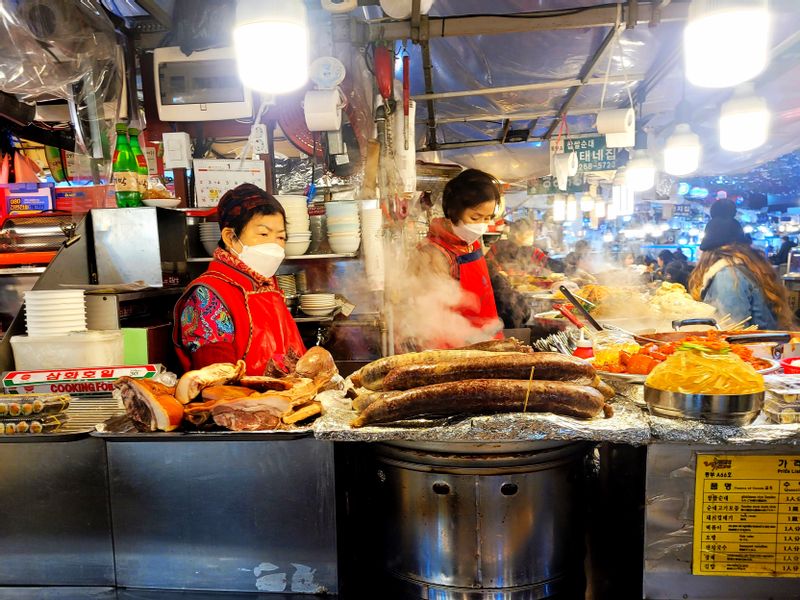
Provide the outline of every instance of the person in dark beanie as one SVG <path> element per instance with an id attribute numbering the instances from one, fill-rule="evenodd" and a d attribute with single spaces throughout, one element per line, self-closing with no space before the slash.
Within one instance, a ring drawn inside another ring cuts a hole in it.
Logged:
<path id="1" fill-rule="evenodd" d="M 695 299 L 715 306 L 720 316 L 729 314 L 732 320 L 740 321 L 750 317 L 749 324 L 757 326 L 761 329 L 789 329 L 793 323 L 793 316 L 788 304 L 786 291 L 766 257 L 754 250 L 747 242 L 742 226 L 735 218 L 736 210 L 735 204 L 726 199 L 716 201 L 710 211 L 711 216 L 700 248 L 702 252 L 696 267 L 689 278 L 689 291 Z"/>

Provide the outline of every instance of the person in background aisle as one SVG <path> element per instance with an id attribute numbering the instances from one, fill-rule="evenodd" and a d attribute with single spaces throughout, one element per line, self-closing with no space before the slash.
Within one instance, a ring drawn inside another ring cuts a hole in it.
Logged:
<path id="1" fill-rule="evenodd" d="M 191 283 L 176 305 L 173 339 L 178 356 L 184 369 L 199 369 L 212 363 L 246 361 L 248 375 L 264 375 L 267 368 L 272 366 L 283 367 L 291 351 L 297 358 L 305 353 L 305 348 L 296 325 L 286 307 L 284 296 L 277 284 L 274 275 L 283 259 L 286 234 L 284 209 L 274 197 L 252 184 L 243 184 L 222 195 L 217 208 L 221 235 L 221 240 L 207 271 Z"/>
<path id="2" fill-rule="evenodd" d="M 669 264 L 675 260 L 673 253 L 669 250 L 665 249 L 658 254 L 657 259 L 657 269 L 654 276 L 658 279 L 665 280 L 666 278 L 666 269 Z"/>
<path id="3" fill-rule="evenodd" d="M 792 249 L 797 246 L 797 243 L 787 236 L 783 236 L 781 246 L 777 254 L 773 258 L 772 263 L 779 266 L 787 265 L 789 256 Z"/>
<path id="4" fill-rule="evenodd" d="M 742 227 L 735 218 L 736 208 L 732 201 L 720 199 L 711 208 L 712 217 L 707 226 L 700 248 L 702 252 L 697 264 L 689 279 L 689 291 L 695 299 L 715 306 L 720 315 L 729 314 L 733 321 L 741 321 L 750 317 L 749 324 L 757 326 L 761 329 L 791 329 L 794 319 L 788 304 L 786 290 L 777 276 L 772 266 L 762 254 L 754 250 L 746 241 Z"/>

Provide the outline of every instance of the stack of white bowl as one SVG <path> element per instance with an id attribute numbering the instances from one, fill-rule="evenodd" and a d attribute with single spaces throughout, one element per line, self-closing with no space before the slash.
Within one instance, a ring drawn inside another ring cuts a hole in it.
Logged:
<path id="1" fill-rule="evenodd" d="M 203 246 L 209 256 L 213 256 L 214 252 L 218 245 L 221 235 L 219 223 L 215 222 L 204 222 L 199 224 L 199 236 Z"/>
<path id="2" fill-rule="evenodd" d="M 327 202 L 326 207 L 326 221 L 328 241 L 332 251 L 337 254 L 350 254 L 357 251 L 361 243 L 359 209 L 359 204 L 355 202 Z"/>
<path id="3" fill-rule="evenodd" d="M 285 250 L 287 256 L 299 256 L 306 253 L 311 243 L 310 221 L 309 217 L 306 197 L 297 195 L 277 195 L 275 197 L 283 207 L 286 214 L 286 220 L 287 240 Z"/>
<path id="4" fill-rule="evenodd" d="M 313 294 L 305 294 L 300 297 L 300 308 L 306 315 L 321 317 L 330 315 L 336 309 L 337 305 L 335 294 L 323 293 L 315 293 Z"/>
<path id="5" fill-rule="evenodd" d="M 65 335 L 69 333 L 86 331 L 86 309 L 84 295 L 84 290 L 43 290 L 24 292 L 27 334 L 32 337 Z"/>
<path id="6" fill-rule="evenodd" d="M 362 208 L 361 214 L 362 230 L 362 254 L 364 258 L 368 284 L 371 291 L 379 291 L 384 289 L 385 272 L 384 261 L 384 246 L 382 226 L 383 216 L 380 208 Z"/>

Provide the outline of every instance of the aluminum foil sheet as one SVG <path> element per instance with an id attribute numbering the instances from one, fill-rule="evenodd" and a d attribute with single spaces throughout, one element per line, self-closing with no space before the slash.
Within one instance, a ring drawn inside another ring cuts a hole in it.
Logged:
<path id="1" fill-rule="evenodd" d="M 327 392 L 317 398 L 323 402 L 324 414 L 313 425 L 315 438 L 336 441 L 371 442 L 399 440 L 408 441 L 464 442 L 485 441 L 530 441 L 555 440 L 609 442 L 637 445 L 646 444 L 650 438 L 649 426 L 641 410 L 627 398 L 619 397 L 612 401 L 615 415 L 608 419 L 601 417 L 589 420 L 581 420 L 548 413 L 513 413 L 472 417 L 463 417 L 435 420 L 422 419 L 404 422 L 395 426 L 373 426 L 354 429 L 349 426 L 356 414 L 350 407 L 350 401 L 345 399 L 340 392 Z"/>
<path id="2" fill-rule="evenodd" d="M 745 444 L 764 444 L 800 446 L 800 424 L 777 424 L 769 422 L 762 413 L 752 424 L 744 426 L 722 425 L 715 425 L 687 419 L 672 419 L 647 414 L 647 419 L 650 426 L 653 442 L 663 442 L 740 445 Z"/>

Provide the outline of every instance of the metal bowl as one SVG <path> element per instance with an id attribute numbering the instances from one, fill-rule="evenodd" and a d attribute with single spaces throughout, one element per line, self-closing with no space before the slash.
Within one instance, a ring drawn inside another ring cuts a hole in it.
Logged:
<path id="1" fill-rule="evenodd" d="M 765 393 L 761 392 L 751 394 L 731 395 L 689 394 L 660 390 L 644 385 L 644 397 L 650 411 L 654 415 L 671 418 L 681 418 L 699 420 L 709 423 L 721 425 L 746 425 L 755 420 L 759 413 L 763 404 Z"/>

